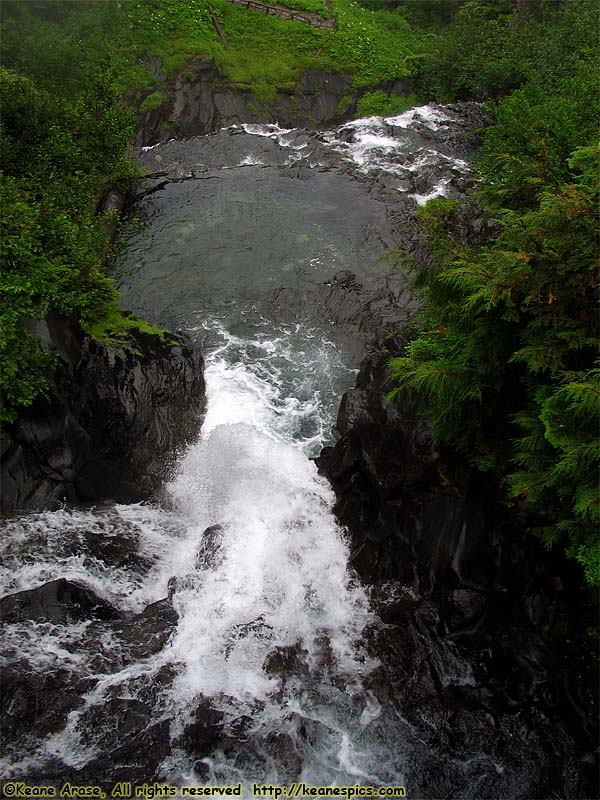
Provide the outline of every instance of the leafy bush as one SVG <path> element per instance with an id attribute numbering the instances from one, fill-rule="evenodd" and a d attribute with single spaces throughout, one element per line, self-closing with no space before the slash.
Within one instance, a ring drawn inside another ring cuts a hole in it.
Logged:
<path id="1" fill-rule="evenodd" d="M 397 115 L 417 105 L 418 103 L 416 95 L 412 94 L 404 96 L 396 95 L 379 90 L 374 92 L 367 92 L 360 97 L 357 103 L 357 114 L 362 117 L 375 116 L 388 116 Z"/>
<path id="2" fill-rule="evenodd" d="M 575 62 L 572 73 L 557 79 L 550 85 L 540 81 L 531 82 L 491 106 L 498 123 L 486 131 L 480 167 L 485 177 L 483 193 L 487 202 L 496 206 L 515 208 L 531 206 L 547 186 L 557 186 L 569 179 L 571 172 L 569 165 L 570 154 L 583 143 L 592 142 L 596 139 L 599 107 L 597 77 L 600 64 L 587 53 Z"/>
<path id="3" fill-rule="evenodd" d="M 600 521 L 598 423 L 600 392 L 598 361 L 599 324 L 597 310 L 599 147 L 577 149 L 570 160 L 570 183 L 543 189 L 533 207 L 506 213 L 498 239 L 488 247 L 471 249 L 439 233 L 445 210 L 431 214 L 436 228 L 440 270 L 425 277 L 427 306 L 424 329 L 408 348 L 407 357 L 392 361 L 392 377 L 399 385 L 390 395 L 409 389 L 417 394 L 431 420 L 436 440 L 448 443 L 475 466 L 496 475 L 513 499 L 519 501 L 535 515 L 535 530 L 548 546 L 566 536 L 569 554 L 581 561 L 589 583 L 600 583 L 598 528 Z"/>
<path id="4" fill-rule="evenodd" d="M 19 406 L 28 405 L 46 385 L 47 374 L 52 365 L 52 357 L 42 351 L 23 325 L 26 319 L 42 319 L 50 308 L 66 315 L 74 315 L 85 325 L 104 315 L 117 296 L 103 266 L 103 259 L 107 249 L 106 222 L 95 214 L 96 202 L 105 190 L 117 186 L 126 188 L 137 173 L 126 155 L 127 142 L 132 133 L 132 115 L 120 106 L 113 89 L 105 83 L 90 82 L 83 95 L 69 99 L 40 90 L 31 80 L 2 68 L 0 89 L 3 112 L 0 128 L 0 150 L 3 168 L 0 181 L 3 214 L 0 244 L 2 261 L 2 293 L 4 301 L 0 321 L 3 345 L 0 387 L 2 402 L 0 417 L 5 422 L 14 421 Z"/>
<path id="5" fill-rule="evenodd" d="M 568 0 L 564 3 L 539 0 L 527 3 L 528 14 L 519 14 L 514 2 L 486 2 L 474 0 L 462 4 L 456 12 L 448 29 L 429 39 L 430 44 L 421 61 L 419 79 L 422 98 L 446 101 L 469 99 L 484 101 L 499 98 L 531 81 L 551 88 L 554 82 L 573 72 L 579 59 L 597 50 L 598 5 L 587 0 Z"/>
<path id="6" fill-rule="evenodd" d="M 532 530 L 549 546 L 563 541 L 569 555 L 580 562 L 590 585 L 600 585 L 600 496 L 598 488 L 600 391 L 598 354 L 600 327 L 597 310 L 599 151 L 597 143 L 598 97 L 597 10 L 592 3 L 571 0 L 563 4 L 532 3 L 524 15 L 517 14 L 513 5 L 470 2 L 460 6 L 449 29 L 439 36 L 430 58 L 422 65 L 421 90 L 438 99 L 497 98 L 490 106 L 496 122 L 487 129 L 476 168 L 480 180 L 479 197 L 500 227 L 498 238 L 486 246 L 470 247 L 452 237 L 453 202 L 433 200 L 422 212 L 438 257 L 439 270 L 420 276 L 427 304 L 422 330 L 408 347 L 406 357 L 392 361 L 393 380 L 398 384 L 391 394 L 413 392 L 432 423 L 434 436 L 475 467 L 492 474 L 511 501 L 530 511 Z"/>
<path id="7" fill-rule="evenodd" d="M 161 107 L 165 102 L 166 98 L 163 93 L 158 91 L 150 94 L 144 99 L 139 108 L 139 112 L 143 114 Z"/>

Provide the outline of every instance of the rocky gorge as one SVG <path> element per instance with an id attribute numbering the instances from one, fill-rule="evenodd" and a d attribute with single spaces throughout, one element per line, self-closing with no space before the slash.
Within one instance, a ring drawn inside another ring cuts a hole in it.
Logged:
<path id="1" fill-rule="evenodd" d="M 68 780 L 111 788 L 117 780 L 216 783 L 261 779 L 282 782 L 405 784 L 409 798 L 594 798 L 593 707 L 552 638 L 565 602 L 578 602 L 567 570 L 523 536 L 524 521 L 505 512 L 483 478 L 457 469 L 432 446 L 427 426 L 414 410 L 385 402 L 387 358 L 402 351 L 402 329 L 419 309 L 407 276 L 381 260 L 388 250 L 402 246 L 422 262 L 431 259 L 415 209 L 430 196 L 461 195 L 472 186 L 468 164 L 483 111 L 474 104 L 418 109 L 390 120 L 361 120 L 326 133 L 258 124 L 215 94 L 206 102 L 207 79 L 176 92 L 169 120 L 152 111 L 143 122 L 139 143 L 147 147 L 171 135 L 211 135 L 145 149 L 142 164 L 168 172 L 137 200 L 147 231 L 132 233 L 119 277 L 128 307 L 158 323 L 186 329 L 189 339 L 139 341 L 139 351 L 98 346 L 68 321 L 49 317 L 37 333 L 59 352 L 63 379 L 32 413 L 48 422 L 44 430 L 25 421 L 4 459 L 6 511 L 52 504 L 75 506 L 6 520 L 3 618 L 6 634 L 2 725 L 8 774 L 55 785 Z M 308 90 L 306 110 L 279 123 L 330 122 L 337 99 L 321 98 L 319 115 Z M 202 436 L 173 466 L 165 457 L 196 433 L 208 397 Z M 161 502 L 140 505 L 165 481 Z M 488 223 L 477 216 L 467 224 L 478 236 Z M 82 388 L 64 393 L 65 378 Z"/>
<path id="2" fill-rule="evenodd" d="M 299 81 L 287 91 L 278 90 L 274 98 L 261 103 L 249 88 L 233 86 L 212 62 L 200 60 L 190 66 L 191 75 L 165 75 L 161 58 L 155 57 L 146 65 L 161 89 L 164 100 L 159 107 L 141 113 L 137 128 L 136 143 L 138 147 L 153 145 L 161 141 L 211 133 L 231 124 L 274 122 L 284 127 L 305 128 L 318 128 L 337 124 L 354 117 L 359 93 L 353 88 L 352 77 L 316 70 L 305 71 Z M 402 95 L 410 91 L 410 82 L 398 80 L 385 85 L 383 89 Z M 136 98 L 136 104 L 144 98 Z"/>

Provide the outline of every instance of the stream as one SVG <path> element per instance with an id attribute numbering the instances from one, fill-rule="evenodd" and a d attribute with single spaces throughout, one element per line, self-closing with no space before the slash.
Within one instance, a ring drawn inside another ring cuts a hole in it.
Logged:
<path id="1" fill-rule="evenodd" d="M 117 612 L 110 618 L 6 623 L 2 651 L 3 667 L 16 665 L 33 677 L 67 673 L 78 699 L 69 706 L 65 723 L 6 742 L 0 769 L 5 777 L 49 781 L 77 777 L 80 781 L 159 780 L 175 785 L 275 783 L 304 782 L 315 785 L 404 785 L 411 752 L 398 711 L 379 702 L 368 685 L 377 662 L 365 645 L 365 631 L 377 623 L 366 589 L 348 569 L 349 542 L 332 513 L 334 494 L 311 459 L 335 439 L 335 421 L 341 394 L 353 385 L 362 351 L 349 331 L 302 299 L 340 273 L 352 273 L 364 287 L 389 291 L 403 277 L 391 269 L 386 253 L 402 245 L 393 213 L 398 205 L 412 210 L 434 196 L 457 196 L 470 186 L 468 137 L 460 106 L 417 108 L 393 118 L 357 120 L 325 133 L 282 129 L 275 125 L 242 125 L 202 137 L 160 144 L 139 153 L 144 169 L 169 174 L 148 182 L 136 205 L 117 275 L 125 307 L 157 324 L 187 332 L 205 352 L 208 408 L 198 440 L 182 455 L 156 503 L 31 513 L 3 521 L 1 587 L 3 597 L 61 578 L 87 587 Z M 295 303 L 275 309 L 274 298 L 282 288 Z"/>

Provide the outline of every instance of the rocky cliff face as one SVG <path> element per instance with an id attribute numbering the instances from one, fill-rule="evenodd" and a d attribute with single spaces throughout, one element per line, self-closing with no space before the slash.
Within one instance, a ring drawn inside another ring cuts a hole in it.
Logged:
<path id="1" fill-rule="evenodd" d="M 158 81 L 162 83 L 166 101 L 158 108 L 145 112 L 139 119 L 136 146 L 147 146 L 170 139 L 206 134 L 231 124 L 276 122 L 284 127 L 313 128 L 341 122 L 355 116 L 358 94 L 352 87 L 352 78 L 318 71 L 307 71 L 293 89 L 278 92 L 270 102 L 261 102 L 248 90 L 232 87 L 212 62 L 199 62 L 193 65 L 191 77 L 178 75 L 168 77 L 161 72 L 162 64 L 160 58 L 156 57 L 149 64 Z M 410 89 L 399 80 L 385 88 L 401 94 Z M 136 104 L 142 99 L 136 98 Z"/>
<path id="2" fill-rule="evenodd" d="M 590 797 L 595 796 L 593 705 L 577 679 L 575 665 L 566 664 L 551 634 L 578 584 L 565 565 L 524 535 L 523 525 L 501 508 L 481 478 L 465 475 L 462 485 L 449 482 L 445 460 L 432 445 L 426 424 L 417 415 L 397 405 L 385 405 L 387 354 L 376 353 L 365 360 L 355 388 L 343 395 L 337 425 L 341 437 L 335 447 L 324 450 L 319 460 L 320 469 L 330 480 L 337 494 L 336 515 L 351 533 L 353 566 L 369 585 L 382 622 L 370 632 L 372 650 L 382 661 L 371 688 L 380 702 L 392 706 L 407 723 L 407 736 L 420 753 L 408 769 L 407 781 L 417 797 L 455 797 L 467 783 L 474 788 L 469 797 Z M 387 344 L 398 353 L 401 345 L 392 339 Z"/>
<path id="3" fill-rule="evenodd" d="M 12 432 L 12 442 L 2 444 L 1 472 L 2 480 L 2 512 L 12 512 L 18 509 L 56 508 L 62 503 L 86 503 L 109 499 L 120 502 L 141 500 L 155 491 L 169 464 L 169 455 L 196 434 L 205 402 L 202 356 L 183 337 L 171 336 L 168 345 L 157 336 L 138 334 L 128 347 L 108 347 L 92 339 L 73 321 L 49 314 L 45 321 L 33 324 L 34 331 L 44 345 L 57 351 L 60 363 L 46 396 L 39 397 L 32 406 L 24 411 Z"/>

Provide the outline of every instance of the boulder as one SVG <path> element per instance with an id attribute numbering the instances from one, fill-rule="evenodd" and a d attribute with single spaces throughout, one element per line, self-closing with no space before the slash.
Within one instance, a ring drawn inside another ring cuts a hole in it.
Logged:
<path id="1" fill-rule="evenodd" d="M 100 776 L 111 782 L 126 779 L 129 767 L 133 777 L 147 777 L 170 751 L 169 722 L 155 718 L 156 695 L 173 680 L 174 672 L 169 666 L 127 676 L 126 667 L 131 663 L 150 658 L 164 647 L 176 627 L 178 616 L 169 601 L 165 599 L 149 605 L 138 615 L 126 615 L 95 595 L 89 588 L 61 578 L 34 589 L 7 596 L 0 601 L 0 612 L 9 643 L 11 626 L 33 621 L 43 626 L 42 630 L 64 626 L 66 634 L 70 625 L 85 623 L 85 650 L 72 662 L 57 657 L 53 662 L 32 660 L 26 654 L 7 652 L 2 674 L 0 733 L 12 753 L 31 750 L 35 742 L 64 729 L 70 712 L 78 711 L 83 739 L 98 737 L 102 739 L 102 755 L 95 758 L 81 771 L 73 770 L 57 759 L 55 764 L 46 763 L 37 777 L 34 770 L 30 777 L 49 782 L 78 779 L 96 782 Z M 108 685 L 100 702 L 86 701 L 102 678 L 122 671 L 122 679 Z M 67 637 L 62 647 L 71 652 L 77 652 L 78 646 Z M 115 723 L 119 725 L 118 736 L 114 737 Z"/>
<path id="2" fill-rule="evenodd" d="M 3 489 L 1 511 L 10 513 L 20 509 L 56 508 L 63 504 L 87 503 L 100 501 L 135 502 L 148 497 L 157 490 L 169 467 L 169 458 L 197 434 L 206 400 L 201 353 L 183 336 L 169 335 L 166 339 L 138 332 L 127 345 L 109 346 L 93 340 L 75 321 L 49 313 L 45 320 L 30 324 L 30 329 L 43 345 L 58 352 L 59 365 L 45 395 L 40 395 L 9 430 L 11 441 L 2 443 L 0 470 Z"/>
<path id="3" fill-rule="evenodd" d="M 10 624 L 27 621 L 40 622 L 48 622 L 54 624 L 74 623 L 92 619 L 103 620 L 114 620 L 122 618 L 120 612 L 106 601 L 99 597 L 91 590 L 77 583 L 61 578 L 47 583 L 35 589 L 23 591 L 5 597 L 0 600 L 0 617 L 3 623 Z"/>

